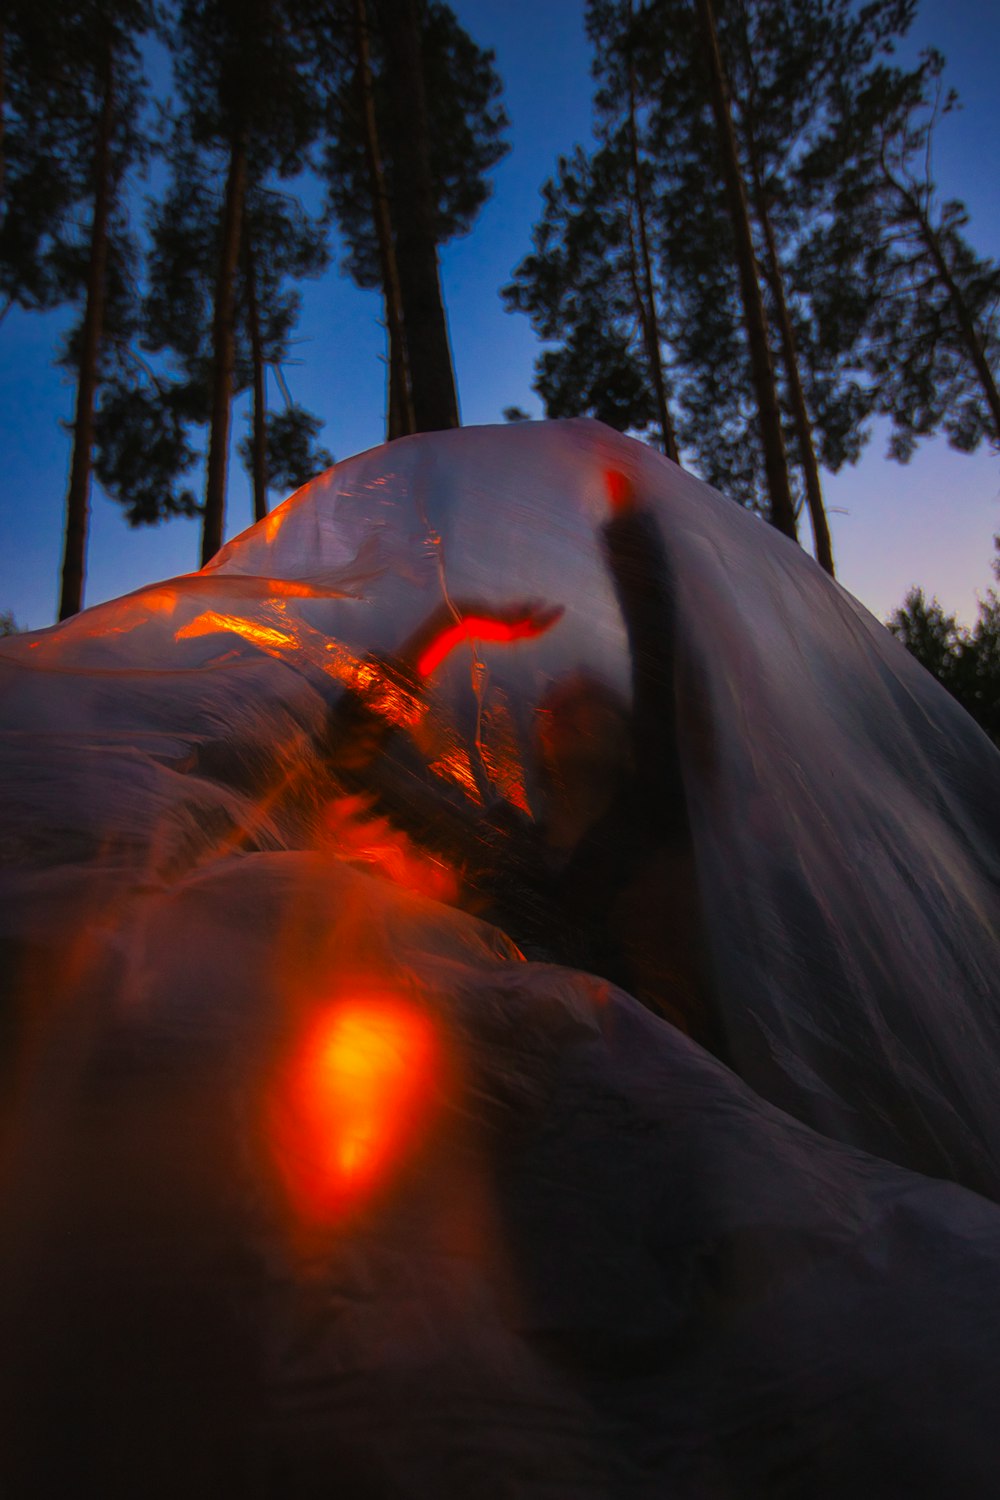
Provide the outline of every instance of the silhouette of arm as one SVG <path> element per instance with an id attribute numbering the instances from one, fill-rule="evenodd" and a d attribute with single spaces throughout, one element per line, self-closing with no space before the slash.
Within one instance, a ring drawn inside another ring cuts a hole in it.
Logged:
<path id="1" fill-rule="evenodd" d="M 329 716 L 327 733 L 333 765 L 351 771 L 361 770 L 382 751 L 389 736 L 397 729 L 412 727 L 420 719 L 427 684 L 455 648 L 465 641 L 486 641 L 507 643 L 544 634 L 563 616 L 562 606 L 548 606 L 535 601 L 518 601 L 500 607 L 469 599 L 437 604 L 391 658 L 370 657 L 363 663 L 357 684 L 346 690 Z"/>
<path id="2" fill-rule="evenodd" d="M 630 654 L 633 700 L 633 749 L 636 779 L 653 818 L 667 836 L 679 836 L 687 831 L 687 814 L 679 752 L 674 677 L 675 597 L 670 565 L 654 516 L 637 502 L 624 475 L 607 476 L 612 515 L 602 528 L 602 543 L 626 629 Z"/>

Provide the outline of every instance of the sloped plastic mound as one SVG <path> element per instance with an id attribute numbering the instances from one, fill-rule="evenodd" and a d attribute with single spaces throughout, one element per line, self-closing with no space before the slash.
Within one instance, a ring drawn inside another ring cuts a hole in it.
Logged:
<path id="1" fill-rule="evenodd" d="M 11 1493 L 418 1496 L 994 1495 L 997 1487 L 994 1379 L 1000 1347 L 998 888 L 1000 756 L 970 720 L 875 622 L 791 543 L 654 454 L 594 423 L 458 431 L 405 440 L 336 466 L 223 550 L 209 568 L 99 607 L 52 631 L 0 642 L 0 934 L 3 950 L 0 1308 L 4 1459 Z M 560 831 L 553 763 L 572 766 L 611 835 L 567 894 L 578 842 Z M 622 783 L 609 808 L 597 792 L 589 731 Z M 571 687 L 578 744 L 548 753 Z M 648 936 L 657 939 L 661 979 L 644 990 Z"/>

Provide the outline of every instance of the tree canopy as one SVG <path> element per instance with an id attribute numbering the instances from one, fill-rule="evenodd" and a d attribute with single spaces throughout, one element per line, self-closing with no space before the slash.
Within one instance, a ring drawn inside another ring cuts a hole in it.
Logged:
<path id="1" fill-rule="evenodd" d="M 994 263 L 975 256 L 961 235 L 968 218 L 958 202 L 938 204 L 928 165 L 935 115 L 955 102 L 937 93 L 942 60 L 933 52 L 905 70 L 891 56 L 913 22 L 915 0 L 696 0 L 590 0 L 586 23 L 593 46 L 598 147 L 562 157 L 546 186 L 532 249 L 503 293 L 509 307 L 528 313 L 543 344 L 534 382 L 549 415 L 593 414 L 635 433 L 650 431 L 652 381 L 647 330 L 654 326 L 683 461 L 736 498 L 778 519 L 786 483 L 796 510 L 808 504 L 818 558 L 833 571 L 819 473 L 858 460 L 877 414 L 893 421 L 892 455 L 904 459 L 918 435 L 943 429 L 954 444 L 970 449 L 995 427 L 998 285 Z M 645 314 L 635 281 L 636 182 L 640 182 L 650 245 L 652 318 Z M 641 178 L 625 171 L 628 133 L 634 136 Z"/>
<path id="2" fill-rule="evenodd" d="M 993 589 L 980 601 L 977 620 L 972 627 L 962 626 L 954 615 L 946 613 L 935 597 L 928 601 L 922 589 L 913 588 L 888 621 L 889 628 L 917 660 L 948 690 L 994 741 L 1000 747 L 1000 598 Z"/>
<path id="3" fill-rule="evenodd" d="M 440 0 L 82 0 L 49 9 L 9 0 L 0 19 L 0 306 L 38 312 L 69 304 L 78 314 L 55 354 L 77 383 L 62 613 L 81 605 L 91 469 L 132 525 L 200 514 L 203 562 L 222 544 L 234 411 L 247 420 L 234 445 L 252 481 L 255 518 L 266 514 L 271 488 L 296 485 L 330 461 L 320 422 L 287 387 L 304 283 L 338 264 L 360 287 L 381 292 L 388 341 L 387 436 L 459 422 L 439 249 L 473 229 L 509 143 L 497 59 Z M 508 307 L 528 314 L 541 341 L 534 381 L 549 416 L 587 414 L 642 436 L 794 537 L 808 508 L 818 561 L 834 571 L 821 477 L 859 459 L 877 416 L 889 419 L 891 456 L 904 461 L 921 439 L 940 431 L 962 452 L 1000 442 L 1000 265 L 971 248 L 967 210 L 936 183 L 934 129 L 958 106 L 935 50 L 904 67 L 896 50 L 913 23 L 915 0 L 588 0 L 584 20 L 593 51 L 595 143 L 566 152 L 554 163 L 530 246 L 502 293 Z M 145 70 L 158 84 L 170 74 L 166 97 L 150 100 Z M 150 193 L 142 210 L 136 179 L 149 166 Z"/>

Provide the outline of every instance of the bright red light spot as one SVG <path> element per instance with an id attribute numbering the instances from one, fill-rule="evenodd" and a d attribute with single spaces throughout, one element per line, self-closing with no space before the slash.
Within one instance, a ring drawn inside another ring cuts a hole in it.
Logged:
<path id="1" fill-rule="evenodd" d="M 302 1218 L 314 1221 L 334 1218 L 357 1206 L 386 1182 L 416 1144 L 426 1120 L 438 1069 L 437 1048 L 432 1024 L 420 1010 L 393 997 L 375 996 L 337 1004 L 311 1023 L 282 1080 L 272 1117 L 274 1143 L 294 1205 Z"/>
<path id="2" fill-rule="evenodd" d="M 424 650 L 417 661 L 417 671 L 422 678 L 430 677 L 459 643 L 466 639 L 504 643 L 536 637 L 546 632 L 561 619 L 564 611 L 562 606 L 549 606 L 536 601 L 505 606 L 495 614 L 466 614 L 444 628 Z"/>
<path id="3" fill-rule="evenodd" d="M 430 677 L 461 640 L 472 639 L 506 642 L 534 633 L 520 622 L 513 623 L 479 616 L 468 616 L 447 627 L 422 654 L 417 664 L 420 677 Z"/>
<path id="4" fill-rule="evenodd" d="M 634 507 L 634 492 L 631 480 L 623 472 L 616 470 L 608 470 L 603 473 L 609 502 L 612 510 L 618 514 L 625 514 Z"/>

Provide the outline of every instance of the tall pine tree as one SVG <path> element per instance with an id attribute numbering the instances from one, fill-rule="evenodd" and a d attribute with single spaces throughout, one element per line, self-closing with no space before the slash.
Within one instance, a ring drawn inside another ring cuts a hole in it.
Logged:
<path id="1" fill-rule="evenodd" d="M 94 88 L 92 79 L 93 55 L 89 46 L 90 66 L 81 73 L 74 65 L 84 17 L 76 7 L 49 12 L 27 0 L 7 0 L 0 14 L 0 319 L 12 305 L 29 310 L 45 310 L 72 298 L 75 288 L 61 279 L 50 251 L 68 234 L 70 216 L 88 195 L 90 159 L 93 151 Z"/>
<path id="2" fill-rule="evenodd" d="M 543 213 L 533 233 L 534 251 L 516 268 L 514 281 L 502 291 L 507 307 L 528 313 L 538 336 L 548 345 L 537 360 L 535 386 L 550 417 L 590 415 L 618 429 L 646 433 L 658 424 L 656 389 L 643 313 L 640 271 L 629 202 L 621 187 L 631 169 L 630 145 L 618 134 L 590 156 L 580 147 L 558 162 L 557 175 L 542 187 Z M 653 335 L 659 348 L 659 326 Z"/>
<path id="3" fill-rule="evenodd" d="M 136 250 L 128 229 L 124 190 L 127 173 L 145 154 L 141 120 L 144 83 L 137 46 L 153 20 L 149 0 L 79 0 L 62 6 L 52 15 L 17 0 L 6 11 L 2 37 L 5 123 L 0 278 L 8 301 L 39 310 L 72 301 L 81 307 L 81 317 L 67 339 L 59 360 L 76 376 L 72 450 L 58 616 L 63 619 L 82 608 L 97 402 L 101 385 L 115 365 L 133 327 Z"/>
<path id="4" fill-rule="evenodd" d="M 262 243 L 263 225 L 275 222 L 262 208 L 271 184 L 296 177 L 303 169 L 321 119 L 300 8 L 288 0 L 182 0 L 169 32 L 181 109 L 175 122 L 171 153 L 173 176 L 169 197 L 180 215 L 174 227 L 161 214 L 153 236 L 159 235 L 152 299 L 158 320 L 151 344 L 177 351 L 196 406 L 202 377 L 208 435 L 201 558 L 203 566 L 223 544 L 232 401 L 239 384 L 238 369 L 242 274 L 244 316 L 250 318 L 251 366 L 256 345 L 263 360 L 262 293 L 267 277 L 276 274 L 273 259 L 281 234 Z M 201 325 L 184 330 L 166 289 L 175 277 L 193 302 L 204 299 L 206 259 L 211 261 L 210 319 L 211 341 L 207 357 L 198 338 Z M 185 208 L 189 209 L 190 245 L 196 249 L 185 269 Z M 311 267 L 321 259 L 313 246 Z M 192 185 L 199 190 L 193 198 L 185 195 Z M 258 482 L 257 506 L 264 504 Z"/>
<path id="5" fill-rule="evenodd" d="M 438 248 L 456 235 L 467 233 L 491 191 L 487 174 L 508 150 L 502 138 L 507 123 L 491 52 L 478 47 L 446 4 L 432 0 L 367 0 L 361 15 L 333 7 L 342 20 L 340 33 L 330 21 L 327 71 L 331 81 L 326 169 L 331 201 L 348 248 L 344 266 L 359 285 L 383 290 L 390 329 L 390 432 L 457 425 L 458 409 L 438 262 Z"/>
<path id="6" fill-rule="evenodd" d="M 818 560 L 830 571 L 834 567 L 818 471 L 857 458 L 873 396 L 856 363 L 865 314 L 851 308 L 836 342 L 817 331 L 815 306 L 836 306 L 821 278 L 810 230 L 830 224 L 834 164 L 828 155 L 826 177 L 802 164 L 836 112 L 835 94 L 845 77 L 857 84 L 910 21 L 912 0 L 881 0 L 858 11 L 846 0 L 656 0 L 636 8 L 628 0 L 590 0 L 587 26 L 595 48 L 596 100 L 602 143 L 624 128 L 634 134 L 646 170 L 652 298 L 669 365 L 682 452 L 701 474 L 745 503 L 756 504 L 791 535 L 799 503 L 809 503 Z M 606 336 L 622 326 L 618 278 L 593 276 L 587 292 L 558 288 L 569 242 L 586 228 L 590 262 L 615 267 L 628 179 L 605 174 L 609 194 L 583 218 L 556 183 L 549 190 L 535 252 L 519 269 L 508 299 L 532 312 L 538 326 L 558 346 L 539 357 L 540 387 L 547 370 L 563 372 L 562 409 L 594 409 L 593 388 L 601 383 L 614 387 L 613 363 L 601 368 L 601 349 L 615 347 Z M 574 392 L 571 354 L 585 313 L 594 360 L 589 385 Z M 596 183 L 595 157 L 574 162 L 574 179 Z M 630 367 L 641 378 L 642 361 L 635 352 Z M 861 243 L 856 225 L 849 243 Z"/>

